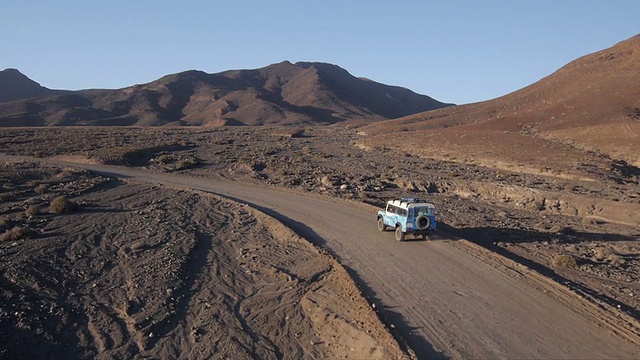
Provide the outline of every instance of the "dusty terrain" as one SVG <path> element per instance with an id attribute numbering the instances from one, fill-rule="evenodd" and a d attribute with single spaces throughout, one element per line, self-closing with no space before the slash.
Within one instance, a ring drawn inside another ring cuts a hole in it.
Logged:
<path id="1" fill-rule="evenodd" d="M 448 237 L 462 237 L 475 242 L 493 254 L 498 254 L 524 266 L 535 273 L 556 281 L 578 296 L 603 309 L 608 316 L 622 316 L 632 323 L 640 318 L 639 280 L 640 276 L 639 209 L 640 198 L 634 173 L 625 172 L 625 168 L 618 169 L 590 167 L 576 176 L 568 176 L 551 172 L 535 174 L 512 163 L 500 168 L 421 158 L 409 152 L 395 152 L 385 148 L 370 148 L 361 145 L 366 137 L 359 128 L 329 127 L 309 127 L 305 128 L 229 128 L 210 129 L 202 128 L 144 128 L 60 128 L 38 129 L 5 129 L 0 135 L 3 153 L 24 156 L 52 157 L 88 163 L 122 165 L 143 169 L 155 173 L 183 174 L 204 179 L 217 179 L 238 181 L 259 186 L 283 188 L 309 196 L 324 195 L 378 205 L 386 198 L 399 195 L 408 195 L 426 197 L 437 205 L 443 222 L 440 229 Z M 139 238 L 140 225 L 129 217 L 131 213 L 156 219 L 151 234 L 158 232 L 164 235 L 152 235 L 150 241 L 162 243 L 167 236 L 175 236 L 187 229 L 191 237 L 179 241 L 183 258 L 176 255 L 176 278 L 139 280 L 144 281 L 161 281 L 157 290 L 176 289 L 175 285 L 164 285 L 162 281 L 168 283 L 191 271 L 184 254 L 195 253 L 191 256 L 199 256 L 199 262 L 208 264 L 222 259 L 207 261 L 188 247 L 193 245 L 195 234 L 212 237 L 210 228 L 217 218 L 212 214 L 199 214 L 195 207 L 183 205 L 196 201 L 200 204 L 206 200 L 191 193 L 173 192 L 167 189 L 144 188 L 152 194 L 146 198 L 142 195 L 128 196 L 118 194 L 136 194 L 145 192 L 138 190 L 126 190 L 132 185 L 118 186 L 108 184 L 99 192 L 89 192 L 87 200 L 90 208 L 106 207 L 108 210 L 82 212 L 78 215 L 55 216 L 44 222 L 45 231 L 57 232 L 62 230 L 90 234 L 96 229 L 87 229 L 88 224 L 100 223 L 107 220 L 114 223 L 110 231 L 100 228 L 105 235 L 101 239 L 120 240 L 122 222 L 134 226 L 129 239 L 125 238 L 111 248 L 111 262 L 125 261 L 130 263 L 109 266 L 99 265 L 87 266 L 85 273 L 93 271 L 100 274 L 114 268 L 119 269 L 126 265 L 130 271 L 136 271 L 135 263 L 142 267 L 145 258 L 153 259 L 155 254 L 159 256 L 166 246 L 154 245 L 140 245 L 148 255 L 129 260 L 123 255 L 140 254 L 139 250 L 130 250 L 130 254 L 124 251 L 133 245 L 132 241 Z M 155 326 L 161 327 L 158 334 L 178 334 L 178 328 L 183 335 L 176 337 L 186 348 L 201 349 L 193 354 L 204 354 L 207 350 L 188 343 L 188 333 L 197 321 L 192 319 L 183 321 L 170 320 L 171 325 L 154 325 L 153 320 L 174 319 L 169 316 L 165 318 L 161 305 L 154 303 L 144 306 L 144 317 L 139 315 L 142 310 L 129 314 L 122 302 L 133 301 L 138 304 L 134 296 L 152 297 L 146 290 L 140 295 L 127 290 L 126 279 L 111 280 L 114 284 L 124 281 L 124 292 L 119 295 L 112 291 L 108 292 L 119 301 L 112 303 L 111 299 L 94 296 L 94 300 L 76 304 L 81 308 L 94 301 L 112 304 L 112 308 L 103 310 L 111 316 L 121 329 L 112 331 L 121 333 L 119 341 L 114 334 L 104 335 L 103 348 L 104 354 L 131 354 L 146 351 L 156 354 L 168 354 L 181 346 L 176 343 L 166 344 L 147 335 L 155 330 Z M 237 345 L 249 354 L 266 351 L 276 358 L 279 350 L 289 355 L 289 351 L 322 355 L 330 354 L 331 348 L 324 344 L 308 346 L 318 334 L 309 331 L 309 323 L 306 324 L 308 341 L 295 341 L 291 344 L 277 344 L 279 336 L 262 335 L 257 337 L 250 334 L 270 334 L 270 327 L 276 327 L 269 322 L 259 330 L 242 323 L 247 317 L 240 311 L 243 320 L 233 320 L 241 323 L 239 332 L 249 333 L 247 339 L 251 345 L 247 348 L 245 340 L 237 341 L 245 346 Z M 402 325 L 415 320 L 398 318 L 388 309 L 380 314 L 387 323 L 397 320 L 399 334 L 407 340 L 411 346 L 423 348 L 417 350 L 419 355 L 440 355 L 456 357 L 475 356 L 507 356 L 514 353 L 486 350 L 480 350 L 467 343 L 475 340 L 459 335 L 462 344 L 453 344 L 447 339 L 430 340 L 436 350 L 424 350 L 426 346 L 411 336 L 416 331 Z M 87 339 L 101 338 L 87 333 L 79 337 L 82 320 L 69 315 L 59 315 L 53 326 L 69 323 L 78 325 L 68 334 L 71 338 L 86 339 L 80 349 L 90 356 L 99 353 L 100 345 Z M 177 309 L 183 309 L 182 317 L 196 303 L 192 299 L 200 299 L 195 290 L 211 279 L 189 280 L 183 279 L 181 295 L 190 294 L 189 300 L 177 300 Z M 28 204 L 25 200 L 37 197 L 35 192 L 24 190 L 22 199 L 17 202 L 5 201 L 12 205 L 5 211 L 10 218 L 17 217 L 24 212 Z M 267 265 L 285 269 L 298 269 L 295 265 L 279 266 L 272 263 L 283 261 L 284 251 L 269 247 L 267 251 L 256 257 L 268 259 Z M 306 284 L 313 276 L 327 268 L 322 261 L 330 261 L 321 255 L 316 255 L 318 266 L 312 270 L 304 268 L 297 270 L 286 270 L 296 274 L 311 274 L 295 276 L 308 280 L 300 282 Z M 399 348 L 384 340 L 384 336 L 374 336 L 374 344 L 385 344 L 365 346 L 367 351 L 378 349 L 394 356 L 400 353 Z M 193 229 L 183 225 L 146 215 L 147 208 L 153 209 L 164 208 L 164 216 L 181 221 L 185 219 L 194 220 Z M 3 242 L 3 254 L 26 266 L 26 272 L 34 270 L 28 265 L 34 260 L 20 260 L 20 252 L 10 252 L 12 242 Z M 88 256 L 92 249 L 111 242 L 92 238 L 90 244 L 84 244 L 83 258 L 90 262 L 94 255 Z M 223 200 L 215 199 L 203 204 L 232 219 L 232 214 L 224 211 Z M 223 291 L 237 292 L 229 296 L 233 299 L 241 299 L 252 293 L 250 289 L 232 290 L 230 286 Z M 69 243 L 61 241 L 58 258 L 67 257 Z M 136 332 L 126 327 L 131 318 L 145 331 Z M 18 321 L 19 311 L 7 312 L 6 321 Z M 95 220 L 76 221 L 71 219 L 88 214 L 99 217 Z M 255 226 L 257 219 L 247 225 L 248 234 L 259 234 Z M 244 271 L 241 263 L 229 263 L 229 271 Z M 158 204 L 149 201 L 179 195 L 178 201 L 167 200 Z M 233 238 L 229 232 L 242 230 L 232 227 L 218 230 Z M 365 294 L 374 300 L 379 296 L 365 286 Z M 225 253 L 243 251 L 238 249 L 250 248 L 251 244 L 237 248 L 225 249 Z M 261 241 L 262 236 L 248 235 L 248 243 Z M 330 310 L 349 323 L 351 318 L 335 310 Z M 61 292 L 56 286 L 50 285 L 52 289 L 43 291 L 43 294 Z M 342 262 L 351 267 L 356 260 L 343 258 Z M 466 295 L 471 289 L 468 284 L 458 291 Z M 425 334 L 431 331 L 436 339 L 441 335 L 434 330 L 420 330 Z M 231 349 L 233 341 L 219 340 Z M 221 320 L 221 328 L 233 322 L 229 320 Z M 89 278 L 81 287 L 94 280 L 87 274 L 83 274 Z M 108 200 L 111 192 L 114 200 L 97 201 L 104 197 Z M 234 319 L 238 317 L 238 304 L 231 302 L 236 305 Z M 162 226 L 174 227 L 174 232 L 169 228 L 161 232 Z M 42 217 L 37 216 L 33 219 L 49 219 L 49 215 Z M 576 306 L 575 300 L 571 300 L 571 309 Z M 630 326 L 631 335 L 638 330 Z M 33 181 L 29 186 L 33 189 L 37 184 Z M 487 254 L 479 256 L 487 262 Z M 275 278 L 279 276 L 276 270 L 271 276 Z M 254 292 L 262 288 L 256 283 Z M 5 267 L 4 274 L 9 274 L 9 267 Z M 302 287 L 298 291 L 303 294 L 306 288 Z M 124 271 L 113 271 L 121 276 Z M 74 286 L 78 286 L 79 280 L 75 279 Z M 166 300 L 169 294 L 165 294 L 161 299 Z M 269 339 L 261 343 L 262 336 Z M 393 251 L 398 246 L 391 243 Z M 73 139 L 73 141 L 63 141 L 59 139 Z M 7 281 L 7 275 L 3 275 L 3 281 Z M 264 349 L 280 349 L 269 352 Z M 534 354 L 522 352 L 522 356 Z M 58 270 L 65 274 L 73 272 Z M 353 295 L 355 305 L 358 297 Z M 358 312 L 357 321 L 362 321 Z M 137 196 L 142 196 L 143 200 L 137 200 Z M 495 291 L 506 291 L 506 287 Z M 315 254 L 311 248 L 306 251 Z M 300 258 L 299 252 L 293 258 Z M 373 218 L 371 228 L 375 228 Z M 384 334 L 384 330 L 378 330 L 380 334 Z M 488 321 L 496 320 L 489 316 Z M 95 286 L 102 290 L 101 284 Z M 409 246 L 418 246 L 419 242 Z M 11 293 L 5 296 L 17 296 Z M 572 156 L 569 151 L 565 156 Z M 124 252 L 120 257 L 118 251 Z M 260 346 L 256 343 L 270 345 Z M 234 220 L 228 224 L 236 224 Z M 271 253 L 278 255 L 269 257 Z"/>
<path id="2" fill-rule="evenodd" d="M 411 355 L 410 350 L 402 350 L 377 317 L 346 272 L 333 258 L 296 235 L 277 221 L 256 210 L 207 193 L 116 180 L 77 169 L 9 161 L 0 165 L 0 260 L 0 358 L 124 358 L 143 357 L 166 358 L 400 358 Z M 53 200 L 63 195 L 77 205 L 72 212 L 53 212 Z"/>

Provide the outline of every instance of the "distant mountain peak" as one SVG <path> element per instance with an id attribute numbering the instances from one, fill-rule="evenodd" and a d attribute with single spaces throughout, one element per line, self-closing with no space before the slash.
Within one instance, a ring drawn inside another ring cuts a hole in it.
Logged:
<path id="1" fill-rule="evenodd" d="M 14 82 L 18 81 L 26 83 L 35 84 L 40 87 L 40 84 L 30 79 L 25 75 L 21 73 L 18 69 L 12 68 L 8 68 L 0 71 L 0 83 L 4 86 L 11 86 L 16 85 Z"/>
<path id="2" fill-rule="evenodd" d="M 52 95 L 60 92 L 58 91 L 49 89 L 32 80 L 15 68 L 7 68 L 7 69 L 0 71 L 0 102 L 10 101 L 14 100 L 34 98 L 38 97 Z"/>

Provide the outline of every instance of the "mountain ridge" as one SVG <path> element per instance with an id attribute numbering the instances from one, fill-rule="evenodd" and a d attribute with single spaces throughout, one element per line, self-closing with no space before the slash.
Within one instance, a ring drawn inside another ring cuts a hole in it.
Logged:
<path id="1" fill-rule="evenodd" d="M 91 125 L 182 126 L 186 125 L 203 126 L 234 125 L 305 125 L 373 122 L 452 105 L 444 103 L 401 87 L 385 85 L 374 81 L 356 78 L 347 71 L 336 65 L 325 63 L 282 61 L 259 69 L 233 70 L 210 74 L 197 70 L 192 70 L 166 75 L 151 82 L 113 90 L 99 89 L 74 91 L 56 96 L 0 103 L 0 126 Z"/>

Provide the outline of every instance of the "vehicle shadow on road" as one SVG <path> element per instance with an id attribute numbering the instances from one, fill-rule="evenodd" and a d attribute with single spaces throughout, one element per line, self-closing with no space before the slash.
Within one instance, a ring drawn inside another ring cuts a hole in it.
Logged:
<path id="1" fill-rule="evenodd" d="M 555 242 L 573 244 L 588 241 L 604 242 L 611 241 L 637 241 L 639 237 L 630 235 L 594 233 L 569 229 L 562 229 L 557 233 L 549 233 L 532 230 L 493 227 L 457 228 L 443 223 L 439 223 L 440 230 L 450 236 L 451 240 L 465 239 L 501 256 L 523 265 L 557 282 L 565 285 L 574 291 L 604 302 L 625 312 L 640 321 L 640 311 L 602 293 L 595 291 L 584 284 L 570 279 L 560 274 L 550 267 L 546 265 L 524 257 L 510 251 L 505 247 L 499 246 L 498 243 L 515 244 L 529 242 Z"/>
<path id="2" fill-rule="evenodd" d="M 493 227 L 475 227 L 456 229 L 451 226 L 438 224 L 442 226 L 444 231 L 456 233 L 460 236 L 478 243 L 485 243 L 492 244 L 497 242 L 517 244 L 517 243 L 540 242 L 546 241 L 551 242 L 569 244 L 574 244 L 586 241 L 595 242 L 632 241 L 637 241 L 639 237 L 620 234 L 604 233 L 599 233 L 583 231 L 579 231 L 571 227 L 567 227 L 560 229 L 556 232 L 544 232 L 533 230 Z"/>

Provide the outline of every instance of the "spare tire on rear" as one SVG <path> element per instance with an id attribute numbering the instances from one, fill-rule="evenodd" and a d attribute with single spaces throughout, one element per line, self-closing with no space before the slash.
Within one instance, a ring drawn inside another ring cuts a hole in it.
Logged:
<path id="1" fill-rule="evenodd" d="M 427 229 L 430 225 L 430 221 L 429 217 L 422 215 L 416 219 L 416 225 L 418 229 L 423 230 Z"/>

